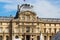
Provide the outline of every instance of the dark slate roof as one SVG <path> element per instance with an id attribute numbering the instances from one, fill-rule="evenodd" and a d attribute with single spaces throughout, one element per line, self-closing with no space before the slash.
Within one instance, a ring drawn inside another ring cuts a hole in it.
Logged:
<path id="1" fill-rule="evenodd" d="M 10 20 L 14 17 L 2 16 L 0 16 L 0 20 L 3 20 L 1 21 L 6 20 Z"/>
<path id="2" fill-rule="evenodd" d="M 48 22 L 53 22 L 60 23 L 60 18 L 38 18 L 39 21 Z"/>

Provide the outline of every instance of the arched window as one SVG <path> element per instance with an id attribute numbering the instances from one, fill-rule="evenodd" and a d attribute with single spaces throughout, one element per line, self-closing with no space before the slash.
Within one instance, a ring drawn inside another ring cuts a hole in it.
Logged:
<path id="1" fill-rule="evenodd" d="M 44 33 L 46 33 L 46 28 L 44 28 Z"/>
<path id="2" fill-rule="evenodd" d="M 0 36 L 0 40 L 2 40 L 2 36 Z"/>
<path id="3" fill-rule="evenodd" d="M 46 40 L 46 38 L 48 37 L 44 36 L 44 40 Z"/>
<path id="4" fill-rule="evenodd" d="M 9 40 L 9 36 L 6 36 L 6 40 Z"/>
<path id="5" fill-rule="evenodd" d="M 26 32 L 30 32 L 30 27 L 26 27 Z"/>
<path id="6" fill-rule="evenodd" d="M 15 38 L 18 39 L 20 37 L 16 35 Z"/>
<path id="7" fill-rule="evenodd" d="M 53 36 L 49 36 L 50 38 L 50 40 L 51 40 L 51 37 Z"/>
<path id="8" fill-rule="evenodd" d="M 37 36 L 37 40 L 40 40 L 40 36 Z"/>

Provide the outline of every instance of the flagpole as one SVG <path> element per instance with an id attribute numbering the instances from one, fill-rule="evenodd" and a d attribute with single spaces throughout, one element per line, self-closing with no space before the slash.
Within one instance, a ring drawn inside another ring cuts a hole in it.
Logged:
<path id="1" fill-rule="evenodd" d="M 26 0 L 22 0 L 24 1 L 24 4 L 26 4 Z"/>

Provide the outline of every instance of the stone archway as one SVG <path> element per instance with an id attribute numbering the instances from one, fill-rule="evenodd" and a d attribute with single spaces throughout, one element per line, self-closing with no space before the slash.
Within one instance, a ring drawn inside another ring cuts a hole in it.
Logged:
<path id="1" fill-rule="evenodd" d="M 53 36 L 52 36 L 51 40 L 60 40 L 60 31 L 58 32 Z"/>
<path id="2" fill-rule="evenodd" d="M 13 40 L 21 40 L 21 38 L 17 35 L 13 37 Z"/>

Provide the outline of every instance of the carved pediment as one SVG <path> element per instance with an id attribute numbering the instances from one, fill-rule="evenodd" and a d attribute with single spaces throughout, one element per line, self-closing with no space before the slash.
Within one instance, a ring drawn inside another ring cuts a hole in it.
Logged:
<path id="1" fill-rule="evenodd" d="M 19 16 L 20 19 L 29 20 L 35 20 L 36 18 L 36 14 L 34 12 L 28 11 L 23 11 L 25 12 L 21 12 L 20 11 Z"/>
<path id="2" fill-rule="evenodd" d="M 33 12 L 29 11 L 23 11 L 25 12 L 21 12 L 20 14 L 25 15 L 37 15 Z"/>

